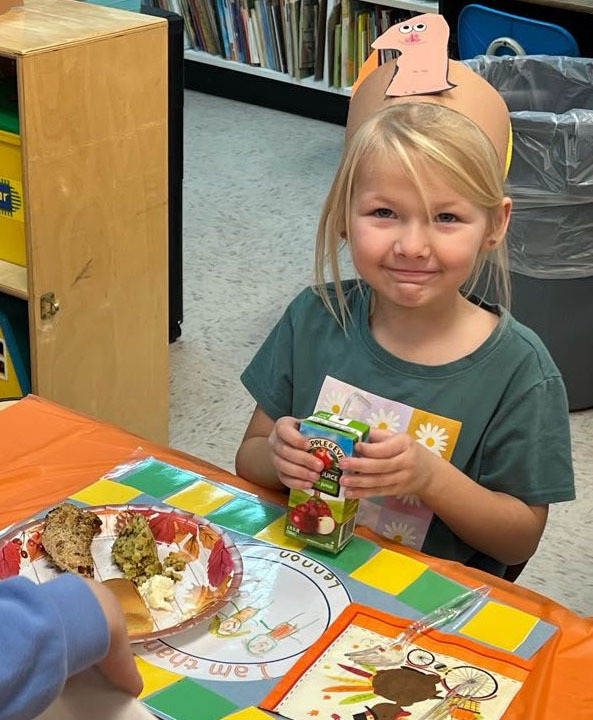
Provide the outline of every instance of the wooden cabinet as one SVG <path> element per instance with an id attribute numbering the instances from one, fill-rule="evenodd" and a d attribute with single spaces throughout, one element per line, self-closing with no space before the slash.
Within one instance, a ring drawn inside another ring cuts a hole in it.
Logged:
<path id="1" fill-rule="evenodd" d="M 23 172 L 23 198 L 27 268 L 0 260 L 0 291 L 28 301 L 32 385 L 34 393 L 118 425 L 157 442 L 168 441 L 167 135 L 167 21 L 69 0 L 25 0 L 25 4 L 0 17 L 0 57 L 12 59 L 17 77 Z"/>

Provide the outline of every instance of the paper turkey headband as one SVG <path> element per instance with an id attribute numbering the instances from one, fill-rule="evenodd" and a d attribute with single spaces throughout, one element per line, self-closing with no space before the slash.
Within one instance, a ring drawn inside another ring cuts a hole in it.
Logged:
<path id="1" fill-rule="evenodd" d="M 347 142 L 361 124 L 373 114 L 390 105 L 407 102 L 435 103 L 459 112 L 474 122 L 490 139 L 499 158 L 506 177 L 510 164 L 512 149 L 512 131 L 507 106 L 497 91 L 485 80 L 462 63 L 449 60 L 447 51 L 449 28 L 443 16 L 435 14 L 424 14 L 394 25 L 372 44 L 374 50 L 362 67 L 353 89 L 349 108 L 346 135 Z M 398 58 L 381 64 L 379 50 L 395 50 Z"/>

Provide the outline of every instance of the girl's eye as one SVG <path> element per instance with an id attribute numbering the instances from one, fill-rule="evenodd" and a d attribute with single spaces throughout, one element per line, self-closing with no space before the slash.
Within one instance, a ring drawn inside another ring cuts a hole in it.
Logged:
<path id="1" fill-rule="evenodd" d="M 436 221 L 442 223 L 453 223 L 457 221 L 458 217 L 451 213 L 441 213 L 436 216 Z"/>
<path id="2" fill-rule="evenodd" d="M 390 209 L 386 208 L 378 208 L 380 209 L 376 209 L 373 213 L 376 217 L 386 219 L 391 217 L 395 215 L 393 213 Z"/>

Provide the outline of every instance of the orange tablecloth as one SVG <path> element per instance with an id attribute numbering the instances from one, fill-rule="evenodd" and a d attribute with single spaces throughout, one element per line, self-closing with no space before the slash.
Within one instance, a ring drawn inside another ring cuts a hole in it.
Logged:
<path id="1" fill-rule="evenodd" d="M 128 459 L 137 448 L 162 460 L 259 494 L 269 500 L 283 503 L 286 497 L 280 493 L 264 490 L 197 458 L 147 441 L 115 427 L 78 414 L 34 396 L 30 396 L 0 414 L 0 528 L 24 519 L 95 481 L 108 470 Z M 462 583 L 487 583 L 493 587 L 493 596 L 556 625 L 561 629 L 534 658 L 532 670 L 520 693 L 505 715 L 505 720 L 593 720 L 593 620 L 581 618 L 565 608 L 542 596 L 489 575 L 446 561 L 429 557 L 405 548 L 406 553 L 420 558 L 435 570 Z M 361 528 L 359 533 L 386 547 L 394 547 L 389 541 Z"/>

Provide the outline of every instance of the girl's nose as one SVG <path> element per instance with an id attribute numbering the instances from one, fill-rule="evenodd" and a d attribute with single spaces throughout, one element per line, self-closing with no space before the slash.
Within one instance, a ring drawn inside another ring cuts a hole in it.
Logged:
<path id="1" fill-rule="evenodd" d="M 419 225 L 408 225 L 402 228 L 394 243 L 394 250 L 397 255 L 408 257 L 427 257 L 429 252 L 429 246 L 427 241 L 426 230 Z"/>

